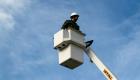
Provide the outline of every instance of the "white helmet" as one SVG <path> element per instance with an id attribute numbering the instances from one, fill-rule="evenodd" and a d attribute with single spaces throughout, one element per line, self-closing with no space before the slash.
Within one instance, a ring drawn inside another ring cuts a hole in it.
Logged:
<path id="1" fill-rule="evenodd" d="M 71 16 L 69 17 L 78 16 L 79 18 L 79 14 L 75 12 L 71 13 Z"/>

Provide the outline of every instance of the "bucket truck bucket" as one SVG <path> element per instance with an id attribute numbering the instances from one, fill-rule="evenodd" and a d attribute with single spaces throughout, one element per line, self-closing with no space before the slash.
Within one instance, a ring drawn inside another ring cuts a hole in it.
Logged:
<path id="1" fill-rule="evenodd" d="M 85 34 L 80 31 L 69 29 L 65 30 L 61 30 L 59 31 L 55 34 L 54 35 L 54 48 L 58 50 L 59 64 L 68 68 L 73 69 L 79 66 L 83 63 L 83 52 L 84 52 L 82 48 L 85 47 L 84 38 Z"/>

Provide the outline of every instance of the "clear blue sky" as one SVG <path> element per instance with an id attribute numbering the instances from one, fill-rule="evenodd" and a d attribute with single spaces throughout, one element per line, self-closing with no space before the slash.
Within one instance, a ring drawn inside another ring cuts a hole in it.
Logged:
<path id="1" fill-rule="evenodd" d="M 65 20 L 68 19 L 71 12 L 76 12 L 80 14 L 80 19 L 79 17 L 78 23 L 82 31 L 87 34 L 86 39 L 94 39 L 94 43 L 92 46 L 98 56 L 110 69 L 118 78 L 120 80 L 140 80 L 140 70 L 139 72 L 140 64 L 140 5 L 140 0 L 0 0 L 0 80 L 107 80 L 98 69 L 95 65 L 90 63 L 88 57 L 84 54 L 84 64 L 77 68 L 73 70 L 68 69 L 59 65 L 58 62 L 58 56 L 57 52 L 53 48 L 53 35 L 58 31 Z"/>

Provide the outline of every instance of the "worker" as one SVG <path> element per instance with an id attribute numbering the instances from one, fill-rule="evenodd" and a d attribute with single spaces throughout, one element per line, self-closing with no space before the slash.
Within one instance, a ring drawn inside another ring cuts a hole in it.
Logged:
<path id="1" fill-rule="evenodd" d="M 77 23 L 76 23 L 79 17 L 79 13 L 78 15 L 76 12 L 72 12 L 74 13 L 71 13 L 70 19 L 72 20 L 66 20 L 61 28 L 62 29 L 66 29 L 70 28 L 80 31 L 80 29 Z M 86 46 L 85 45 L 86 48 L 90 46 L 93 42 L 93 40 L 92 40 L 85 42 Z"/>
<path id="2" fill-rule="evenodd" d="M 71 13 L 70 18 L 70 20 L 66 20 L 61 28 L 62 29 L 66 29 L 70 28 L 80 31 L 78 24 L 76 23 L 79 17 L 79 13 L 78 15 L 76 12 L 72 12 L 74 13 Z"/>

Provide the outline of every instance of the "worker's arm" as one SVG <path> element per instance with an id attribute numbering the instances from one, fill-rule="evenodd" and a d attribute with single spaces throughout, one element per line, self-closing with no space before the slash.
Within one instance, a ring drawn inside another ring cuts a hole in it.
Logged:
<path id="1" fill-rule="evenodd" d="M 61 29 L 67 29 L 70 24 L 72 25 L 71 21 L 70 20 L 66 20 L 62 26 Z"/>
<path id="2" fill-rule="evenodd" d="M 70 20 L 66 20 L 61 28 L 62 29 L 66 29 L 70 28 L 80 31 L 79 27 L 76 22 L 75 24 L 74 22 Z"/>

